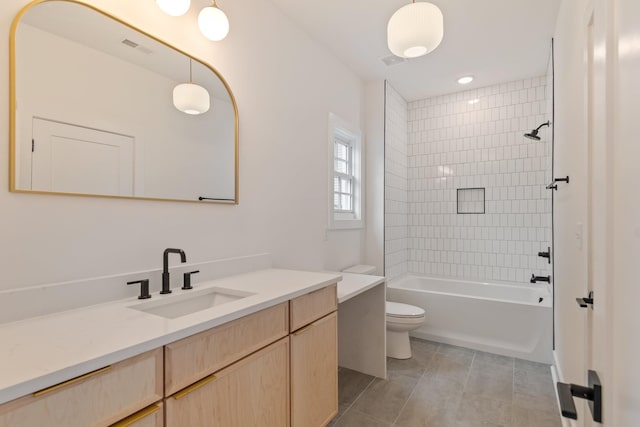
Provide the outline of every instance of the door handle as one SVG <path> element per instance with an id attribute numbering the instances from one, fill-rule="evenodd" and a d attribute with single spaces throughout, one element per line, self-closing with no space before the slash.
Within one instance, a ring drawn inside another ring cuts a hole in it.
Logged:
<path id="1" fill-rule="evenodd" d="M 594 302 L 593 295 L 593 291 L 589 291 L 588 297 L 579 298 L 575 298 L 578 304 L 581 308 L 586 308 L 590 306 L 593 306 Z"/>
<path id="2" fill-rule="evenodd" d="M 592 370 L 588 370 L 588 380 L 589 386 L 586 387 L 574 384 L 569 384 L 558 382 L 557 388 L 562 415 L 564 417 L 577 420 L 577 412 L 573 397 L 577 397 L 588 400 L 588 404 L 594 421 L 598 422 L 602 422 L 602 387 L 597 373 Z"/>

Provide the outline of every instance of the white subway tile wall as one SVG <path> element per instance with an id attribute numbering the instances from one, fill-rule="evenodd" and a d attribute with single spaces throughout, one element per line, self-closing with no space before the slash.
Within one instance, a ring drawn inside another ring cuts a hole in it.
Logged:
<path id="1" fill-rule="evenodd" d="M 385 275 L 389 280 L 407 272 L 408 242 L 408 174 L 407 153 L 408 123 L 407 116 L 408 110 L 406 101 L 386 82 L 385 129 Z"/>
<path id="2" fill-rule="evenodd" d="M 547 76 L 532 78 L 405 103 L 394 90 L 387 86 L 386 181 L 385 195 L 386 207 L 386 274 L 391 278 L 406 271 L 410 273 L 477 280 L 491 280 L 526 283 L 532 275 L 549 275 L 551 270 L 545 259 L 536 254 L 551 245 L 551 191 L 544 188 L 551 180 L 550 129 L 540 129 L 541 142 L 524 139 L 523 134 L 552 118 L 548 107 Z M 485 214 L 457 214 L 456 195 L 457 188 L 485 187 Z M 408 142 L 403 139 L 403 109 L 406 104 L 408 115 Z M 403 267 L 406 249 L 407 267 Z"/>

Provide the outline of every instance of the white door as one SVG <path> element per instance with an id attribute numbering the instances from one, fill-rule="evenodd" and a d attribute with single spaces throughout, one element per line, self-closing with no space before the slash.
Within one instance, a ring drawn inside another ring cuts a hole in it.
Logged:
<path id="1" fill-rule="evenodd" d="M 616 107 L 614 112 L 615 128 L 613 155 L 613 167 L 607 179 L 614 182 L 612 222 L 613 226 L 613 275 L 612 279 L 613 291 L 610 296 L 613 326 L 609 332 L 613 345 L 611 390 L 605 390 L 606 409 L 612 411 L 612 417 L 605 420 L 607 426 L 623 427 L 640 426 L 640 136 L 640 0 L 618 0 L 612 2 L 615 13 L 616 31 L 615 46 L 617 50 L 615 77 L 616 91 L 614 101 Z"/>
<path id="2" fill-rule="evenodd" d="M 602 383 L 604 392 L 609 390 L 611 375 L 611 335 L 608 331 L 611 327 L 611 296 L 615 290 L 611 287 L 612 265 L 612 224 L 611 220 L 614 182 L 609 177 L 612 172 L 613 126 L 613 106 L 611 100 L 613 92 L 611 70 L 614 51 L 609 44 L 612 40 L 609 32 L 612 28 L 610 3 L 605 0 L 595 0 L 585 16 L 586 45 L 586 86 L 587 160 L 587 281 L 584 295 L 575 295 L 582 298 L 593 292 L 594 305 L 584 310 L 586 336 L 585 365 L 587 369 L 596 371 Z M 584 427 L 596 424 L 586 401 L 575 398 L 584 406 Z M 608 405 L 603 410 L 603 422 L 610 416 L 610 397 L 607 392 Z M 583 385 L 588 385 L 587 371 L 583 373 Z"/>
<path id="3" fill-rule="evenodd" d="M 637 130 L 640 119 L 640 7 L 638 0 L 594 0 L 586 15 L 585 28 L 587 36 L 586 61 L 588 172 L 588 198 L 587 291 L 594 291 L 594 306 L 584 311 L 586 331 L 585 359 L 587 368 L 597 372 L 602 384 L 603 400 L 602 425 L 610 427 L 640 427 L 640 279 L 640 137 Z M 575 399 L 585 405 L 582 420 L 577 424 L 589 427 L 601 424 L 594 422 L 585 400 Z M 587 385 L 586 371 L 583 385 Z"/>
<path id="4" fill-rule="evenodd" d="M 133 137 L 37 118 L 33 118 L 32 184 L 31 190 L 70 193 L 133 196 L 133 177 L 134 169 L 133 158 L 134 141 Z"/>

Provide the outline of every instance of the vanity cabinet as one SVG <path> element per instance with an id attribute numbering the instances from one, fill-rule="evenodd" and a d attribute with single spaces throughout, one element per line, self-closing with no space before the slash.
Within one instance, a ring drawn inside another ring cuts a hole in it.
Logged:
<path id="1" fill-rule="evenodd" d="M 165 346 L 165 385 L 166 427 L 206 426 L 285 426 L 289 425 L 289 304 L 285 302 L 275 306 L 241 318 Z"/>
<path id="2" fill-rule="evenodd" d="M 213 426 L 273 426 L 318 427 L 326 425 L 337 413 L 337 285 L 331 285 L 273 307 L 165 346 L 166 382 L 166 427 Z"/>
<path id="3" fill-rule="evenodd" d="M 318 291 L 291 300 L 291 323 L 292 327 L 291 342 L 291 427 L 324 426 L 338 413 L 338 380 L 337 325 L 337 305 L 336 286 L 333 285 Z"/>
<path id="4" fill-rule="evenodd" d="M 288 335 L 289 331 L 288 325 L 289 319 L 288 302 L 274 306 L 175 342 L 165 346 L 165 395 L 169 396 L 210 374 L 211 374 L 249 354 L 274 342 Z"/>
<path id="5" fill-rule="evenodd" d="M 160 348 L 103 368 L 10 402 L 0 406 L 0 427 L 63 426 L 67 427 L 108 426 L 162 399 L 163 393 L 163 368 L 162 349 Z"/>
<path id="6" fill-rule="evenodd" d="M 166 399 L 166 427 L 245 426 L 280 427 L 289 425 L 289 337 L 284 338 L 214 374 L 208 376 Z"/>
<path id="7" fill-rule="evenodd" d="M 70 427 L 195 427 L 214 426 L 237 427 L 318 427 L 326 425 L 337 413 L 337 307 L 336 284 L 329 286 L 226 323 L 66 382 L 4 404 L 0 405 L 0 427 L 31 427 L 35 426 Z"/>

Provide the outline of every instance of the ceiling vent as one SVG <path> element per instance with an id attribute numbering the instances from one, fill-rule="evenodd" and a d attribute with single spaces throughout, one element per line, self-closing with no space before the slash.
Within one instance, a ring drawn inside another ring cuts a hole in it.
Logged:
<path id="1" fill-rule="evenodd" d="M 389 66 L 393 66 L 407 61 L 407 59 L 405 58 L 399 57 L 395 55 L 391 55 L 380 59 L 385 65 Z"/>
<path id="2" fill-rule="evenodd" d="M 122 39 L 121 43 L 138 51 L 145 54 L 151 54 L 152 52 L 151 50 L 131 40 L 127 39 Z"/>

